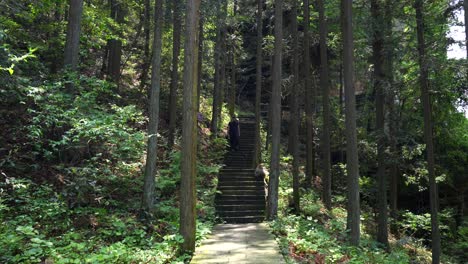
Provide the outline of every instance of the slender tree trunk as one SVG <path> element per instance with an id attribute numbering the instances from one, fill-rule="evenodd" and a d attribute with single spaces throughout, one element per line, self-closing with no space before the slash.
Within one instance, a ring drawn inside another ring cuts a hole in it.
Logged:
<path id="1" fill-rule="evenodd" d="M 186 22 L 184 66 L 183 113 L 182 140 L 181 173 L 180 200 L 180 232 L 184 240 L 182 247 L 182 251 L 194 251 L 195 247 L 196 221 L 196 176 L 197 142 L 197 123 L 196 112 L 197 108 L 196 104 L 198 68 L 198 37 L 199 15 L 200 0 L 186 0 Z"/>
<path id="2" fill-rule="evenodd" d="M 51 62 L 49 68 L 51 74 L 56 74 L 60 68 L 58 67 L 61 65 L 61 61 L 59 61 L 59 57 L 61 60 L 61 56 L 56 52 L 56 48 L 61 42 L 61 37 L 62 31 L 61 27 L 55 27 L 52 31 L 50 35 L 51 39 L 48 43 L 48 49 L 52 53 L 48 56 L 47 60 Z M 51 23 L 62 23 L 63 19 L 61 14 L 61 10 L 62 10 L 65 3 L 61 1 L 55 3 L 54 7 L 53 18 L 51 19 Z"/>
<path id="3" fill-rule="evenodd" d="M 464 0 L 464 11 L 465 29 L 465 33 L 466 37 L 465 42 L 467 55 L 466 56 L 467 61 L 468 59 L 468 1 L 466 0 Z M 468 71 L 467 74 L 468 76 Z"/>
<path id="4" fill-rule="evenodd" d="M 163 0 L 157 0 L 155 7 L 155 28 L 153 44 L 153 52 L 151 80 L 151 87 L 149 93 L 149 114 L 148 137 L 147 155 L 144 180 L 143 193 L 143 201 L 142 206 L 145 211 L 149 213 L 153 212 L 154 200 L 154 195 L 155 179 L 157 167 L 157 140 L 160 102 L 159 104 L 161 81 L 161 52 L 162 48 L 163 6 Z"/>
<path id="5" fill-rule="evenodd" d="M 256 166 L 260 163 L 261 159 L 261 139 L 260 135 L 261 125 L 261 107 L 262 85 L 262 74 L 263 56 L 262 52 L 263 32 L 263 20 L 262 16 L 263 8 L 263 0 L 257 0 L 257 27 L 256 60 L 256 86 L 255 109 L 255 138 L 254 161 L 254 166 Z"/>
<path id="6" fill-rule="evenodd" d="M 268 189 L 268 194 L 267 219 L 272 220 L 277 217 L 278 201 L 278 193 L 280 169 L 279 166 L 280 151 L 281 107 L 281 90 L 282 72 L 281 68 L 282 64 L 282 49 L 283 35 L 282 30 L 283 0 L 275 0 L 275 33 L 274 56 L 272 92 L 271 104 L 272 106 L 272 146 L 270 166 L 270 179 Z"/>
<path id="7" fill-rule="evenodd" d="M 421 100 L 423 104 L 424 120 L 424 133 L 426 144 L 426 150 L 429 182 L 431 221 L 432 239 L 432 264 L 440 263 L 441 246 L 440 245 L 440 236 L 438 220 L 438 192 L 435 179 L 434 158 L 434 149 L 432 129 L 432 109 L 429 91 L 429 83 L 428 76 L 429 78 L 428 64 L 425 46 L 424 32 L 425 28 L 423 16 L 423 0 L 416 0 L 415 5 L 416 12 L 417 32 L 419 58 L 420 70 L 420 74 Z"/>
<path id="8" fill-rule="evenodd" d="M 122 41 L 118 39 L 111 39 L 108 44 L 109 48 L 108 63 L 107 67 L 108 73 L 111 79 L 118 85 L 120 80 L 121 65 L 122 49 Z M 124 4 L 118 0 L 111 0 L 111 18 L 118 24 L 123 24 L 124 20 L 124 10 L 122 6 Z"/>
<path id="9" fill-rule="evenodd" d="M 393 18 L 394 0 L 386 0 L 385 5 L 385 22 L 384 22 L 386 31 L 385 52 L 385 61 L 384 65 L 385 69 L 385 77 L 388 88 L 388 95 L 386 99 L 388 107 L 388 122 L 389 132 L 390 158 L 389 174 L 390 182 L 390 215 L 395 223 L 397 216 L 398 188 L 398 175 L 397 160 L 399 156 L 397 152 L 397 142 L 396 135 L 398 128 L 398 123 L 396 115 L 395 102 L 395 95 L 396 93 L 393 78 L 393 56 L 394 51 L 393 28 Z M 398 231 L 395 224 L 391 224 L 391 232 L 396 235 Z"/>
<path id="10" fill-rule="evenodd" d="M 374 76 L 375 103 L 376 115 L 377 154 L 378 169 L 377 172 L 377 198 L 378 202 L 377 233 L 377 241 L 383 244 L 388 249 L 388 223 L 387 200 L 387 185 L 385 171 L 385 149 L 384 116 L 384 106 L 385 102 L 384 89 L 383 85 L 385 80 L 384 72 L 383 68 L 384 64 L 384 38 L 383 34 L 384 22 L 380 4 L 377 0 L 371 0 L 371 11 L 373 30 L 372 44 L 373 52 Z"/>
<path id="11" fill-rule="evenodd" d="M 343 52 L 344 72 L 345 94 L 346 133 L 347 149 L 346 157 L 347 159 L 347 184 L 348 192 L 347 196 L 348 202 L 347 229 L 350 230 L 350 241 L 352 245 L 359 246 L 360 236 L 360 214 L 359 179 L 359 169 L 357 145 L 356 122 L 356 105 L 354 81 L 354 45 L 352 19 L 352 1 L 348 0 L 342 0 L 343 8 Z"/>
<path id="12" fill-rule="evenodd" d="M 339 75 L 340 82 L 339 93 L 339 110 L 340 116 L 344 116 L 344 86 L 343 65 L 343 61 L 340 62 Z M 344 156 L 345 151 L 344 150 L 344 137 L 343 135 L 344 131 L 340 126 L 338 130 L 339 146 L 339 157 L 340 162 L 344 164 L 345 163 Z M 340 53 L 340 57 L 343 57 L 343 52 L 341 48 Z"/>
<path id="13" fill-rule="evenodd" d="M 331 209 L 331 161 L 330 138 L 331 129 L 330 128 L 330 123 L 329 80 L 328 58 L 327 51 L 327 23 L 325 15 L 325 9 L 323 0 L 318 0 L 320 37 L 320 59 L 321 57 L 320 85 L 322 89 L 323 113 L 323 136 L 322 140 L 323 164 L 323 200 L 327 209 Z"/>
<path id="14" fill-rule="evenodd" d="M 197 112 L 201 111 L 200 110 L 200 100 L 202 85 L 202 80 L 203 60 L 203 53 L 204 45 L 203 47 L 204 37 L 204 21 L 203 16 L 204 15 L 200 14 L 199 33 L 199 44 L 198 65 L 198 73 L 197 94 Z M 203 3 L 204 2 L 200 3 L 203 4 Z"/>
<path id="15" fill-rule="evenodd" d="M 144 49 L 144 55 L 142 68 L 142 72 L 140 78 L 140 90 L 143 90 L 146 84 L 146 81 L 148 77 L 148 74 L 150 66 L 151 57 L 150 52 L 150 41 L 151 19 L 151 7 L 150 0 L 144 0 L 145 9 L 144 12 L 144 34 L 145 38 Z"/>
<path id="16" fill-rule="evenodd" d="M 175 133 L 177 113 L 177 94 L 179 79 L 179 72 L 178 70 L 179 64 L 181 32 L 181 9 L 179 1 L 173 1 L 173 46 L 172 67 L 171 76 L 169 108 L 168 110 L 169 122 L 168 146 L 171 150 L 174 143 L 175 137 Z"/>
<path id="17" fill-rule="evenodd" d="M 225 102 L 227 102 L 228 79 L 227 68 L 228 61 L 228 56 L 221 56 L 221 73 L 220 84 L 221 82 L 220 97 L 221 106 L 218 110 L 218 116 L 220 116 Z M 228 0 L 223 0 L 222 15 L 221 48 L 221 54 L 227 54 L 227 20 L 228 4 Z"/>
<path id="18" fill-rule="evenodd" d="M 306 186 L 309 187 L 312 185 L 314 170 L 314 161 L 313 130 L 313 89 L 315 89 L 311 86 L 310 51 L 310 39 L 309 35 L 310 21 L 310 7 L 309 0 L 304 0 L 304 8 L 303 12 L 304 18 L 304 44 L 303 46 L 304 50 L 304 54 L 305 80 L 304 84 L 305 94 L 305 102 L 306 124 Z"/>
<path id="19" fill-rule="evenodd" d="M 292 168 L 293 182 L 293 194 L 294 208 L 297 215 L 300 211 L 300 202 L 299 179 L 299 114 L 298 99 L 301 95 L 299 93 L 299 53 L 298 26 L 297 16 L 298 14 L 297 10 L 298 8 L 298 0 L 293 0 L 291 16 L 292 16 L 292 28 L 293 50 L 293 76 L 294 76 L 291 95 L 291 128 L 290 132 L 291 144 L 291 151 L 293 158 Z"/>
<path id="20" fill-rule="evenodd" d="M 221 31 L 222 23 L 222 16 L 221 11 L 222 0 L 217 0 L 216 5 L 217 16 L 215 52 L 214 56 L 215 72 L 214 80 L 213 97 L 212 117 L 211 124 L 211 130 L 212 134 L 216 137 L 218 133 L 218 125 L 219 127 L 218 121 L 220 117 L 218 114 L 219 110 L 221 107 L 221 51 L 222 29 Z"/>
<path id="21" fill-rule="evenodd" d="M 81 24 L 83 9 L 83 0 L 69 0 L 69 12 L 67 30 L 65 49 L 64 62 L 64 66 L 68 68 L 73 71 L 76 71 L 78 63 L 79 55 L 79 44 L 81 29 Z"/>
<path id="22" fill-rule="evenodd" d="M 230 116 L 234 115 L 235 111 L 235 107 L 236 89 L 236 69 L 235 50 L 235 46 L 234 48 L 235 43 L 233 41 L 232 45 L 231 64 L 231 87 L 229 91 L 228 106 Z"/>

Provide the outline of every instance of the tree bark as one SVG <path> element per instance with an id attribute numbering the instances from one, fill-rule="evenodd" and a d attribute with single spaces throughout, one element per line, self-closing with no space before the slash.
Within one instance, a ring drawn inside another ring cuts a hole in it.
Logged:
<path id="1" fill-rule="evenodd" d="M 172 66 L 170 88 L 170 94 L 168 114 L 169 118 L 168 148 L 171 149 L 174 143 L 175 137 L 175 133 L 177 113 L 177 93 L 179 81 L 179 72 L 178 70 L 179 64 L 181 31 L 181 17 L 180 11 L 181 9 L 179 1 L 173 1 L 173 45 Z"/>
<path id="2" fill-rule="evenodd" d="M 235 49 L 234 44 L 235 46 L 234 40 L 232 44 L 231 64 L 231 83 L 229 91 L 228 106 L 230 116 L 234 115 L 235 111 L 235 107 L 236 89 L 236 66 Z"/>
<path id="3" fill-rule="evenodd" d="M 203 60 L 203 54 L 204 44 L 203 46 L 204 38 L 204 19 L 202 14 L 200 10 L 199 34 L 199 42 L 198 63 L 198 69 L 197 98 L 197 112 L 201 111 L 200 110 L 200 100 L 202 85 L 202 80 Z"/>
<path id="4" fill-rule="evenodd" d="M 220 104 L 217 115 L 221 117 L 222 110 L 225 102 L 227 102 L 228 86 L 228 77 L 227 70 L 228 56 L 221 56 L 221 69 L 220 82 L 221 86 L 220 93 Z M 222 20 L 221 43 L 221 54 L 227 54 L 227 20 L 228 4 L 228 0 L 223 0 L 222 13 Z"/>
<path id="5" fill-rule="evenodd" d="M 184 63 L 183 115 L 182 138 L 181 169 L 180 204 L 180 232 L 184 240 L 182 247 L 183 252 L 194 251 L 195 247 L 196 223 L 196 170 L 197 148 L 197 108 L 196 104 L 198 68 L 198 37 L 199 15 L 200 0 L 186 0 L 186 24 Z"/>
<path id="6" fill-rule="evenodd" d="M 214 78 L 213 99 L 212 115 L 211 126 L 211 130 L 212 134 L 216 137 L 218 133 L 218 125 L 219 127 L 218 121 L 220 117 L 218 113 L 221 106 L 221 53 L 222 29 L 221 31 L 222 23 L 222 16 L 221 12 L 222 12 L 221 8 L 222 0 L 217 0 L 216 4 L 217 18 L 217 22 L 215 50 L 214 58 L 215 74 Z"/>
<path id="7" fill-rule="evenodd" d="M 151 19 L 151 7 L 150 0 L 145 0 L 144 3 L 145 7 L 144 8 L 144 34 L 145 38 L 144 49 L 144 55 L 142 68 L 142 72 L 140 78 L 140 90 L 143 90 L 146 84 L 146 82 L 150 65 L 151 58 L 150 51 L 150 41 Z"/>
<path id="8" fill-rule="evenodd" d="M 467 54 L 466 57 L 468 61 L 468 1 L 466 0 L 464 0 L 464 11 L 465 29 L 465 45 Z M 467 74 L 468 76 L 468 73 Z"/>
<path id="9" fill-rule="evenodd" d="M 109 48 L 108 63 L 107 67 L 108 73 L 111 79 L 118 85 L 120 80 L 122 48 L 122 41 L 118 39 L 111 39 L 108 43 Z M 124 11 L 122 7 L 123 3 L 118 0 L 111 0 L 111 18 L 118 24 L 122 24 L 124 21 Z"/>
<path id="10" fill-rule="evenodd" d="M 282 72 L 281 68 L 282 64 L 282 49 L 283 35 L 282 30 L 283 0 L 275 0 L 275 33 L 274 52 L 273 77 L 271 102 L 272 120 L 272 147 L 270 165 L 270 177 L 268 189 L 268 194 L 267 219 L 272 220 L 277 217 L 278 203 L 278 193 L 280 169 L 279 167 L 280 151 L 281 107 L 281 90 Z"/>
<path id="11" fill-rule="evenodd" d="M 423 14 L 423 0 L 416 0 L 415 5 L 416 12 L 417 32 L 418 48 L 419 58 L 420 74 L 419 78 L 421 91 L 421 100 L 423 105 L 424 119 L 424 135 L 426 143 L 426 153 L 429 181 L 430 203 L 431 219 L 432 241 L 432 264 L 440 263 L 441 246 L 440 245 L 440 235 L 438 221 L 438 194 L 437 185 L 435 179 L 435 173 L 434 148 L 432 130 L 432 109 L 429 91 L 429 74 L 427 57 L 425 47 L 424 31 L 425 29 Z"/>
<path id="12" fill-rule="evenodd" d="M 390 148 L 390 163 L 389 168 L 390 188 L 389 192 L 390 208 L 390 215 L 393 220 L 393 224 L 397 220 L 398 200 L 398 171 L 397 160 L 399 156 L 397 152 L 397 141 L 396 134 L 398 130 L 398 124 L 395 105 L 396 88 L 394 87 L 393 74 L 394 41 L 393 38 L 393 18 L 394 0 L 386 0 L 385 5 L 385 21 L 384 23 L 386 32 L 385 34 L 386 38 L 385 43 L 385 60 L 384 64 L 385 72 L 385 77 L 388 89 L 388 95 L 386 98 L 388 109 L 389 144 Z M 396 235 L 398 231 L 396 225 L 392 224 L 391 227 L 391 232 Z"/>
<path id="13" fill-rule="evenodd" d="M 310 26 L 310 7 L 309 0 L 304 0 L 304 11 L 304 46 L 303 44 L 304 51 L 304 64 L 305 68 L 304 87 L 306 95 L 305 96 L 306 129 L 306 186 L 311 187 L 313 179 L 314 169 L 314 157 L 313 134 L 313 97 L 314 89 L 311 85 L 310 42 L 309 32 Z"/>
<path id="14" fill-rule="evenodd" d="M 371 11 L 373 30 L 372 44 L 373 54 L 374 74 L 373 83 L 375 94 L 376 124 L 377 150 L 377 160 L 378 164 L 377 177 L 377 207 L 378 211 L 377 222 L 377 241 L 381 243 L 388 249 L 388 223 L 387 200 L 387 187 L 385 171 L 386 170 L 385 161 L 385 148 L 384 117 L 384 106 L 385 102 L 384 87 L 383 87 L 385 79 L 383 67 L 384 63 L 384 43 L 383 28 L 385 27 L 380 4 L 377 0 L 371 0 Z"/>
<path id="15" fill-rule="evenodd" d="M 330 121 L 329 76 L 327 46 L 327 23 L 325 15 L 325 9 L 323 0 L 318 0 L 320 37 L 320 57 L 321 61 L 320 76 L 320 85 L 322 89 L 323 115 L 323 136 L 322 140 L 323 164 L 323 200 L 327 209 L 331 210 L 331 161 L 330 138 L 331 129 L 330 128 Z"/>
<path id="16" fill-rule="evenodd" d="M 262 16 L 263 10 L 263 0 L 257 0 L 257 27 L 256 60 L 256 86 L 255 109 L 255 138 L 254 161 L 254 166 L 256 166 L 260 163 L 261 159 L 261 139 L 260 135 L 261 125 L 261 107 L 262 85 L 262 75 L 263 55 L 262 51 L 263 33 L 263 20 Z"/>
<path id="17" fill-rule="evenodd" d="M 294 207 L 296 214 L 300 214 L 300 201 L 299 178 L 299 114 L 298 99 L 301 95 L 299 92 L 299 53 L 298 26 L 297 16 L 298 14 L 297 10 L 298 8 L 298 0 L 293 0 L 291 16 L 292 16 L 292 29 L 293 51 L 293 75 L 294 77 L 292 86 L 291 99 L 291 128 L 290 132 L 291 146 L 291 153 L 293 157 L 292 167 L 293 183 L 293 195 Z"/>
<path id="18" fill-rule="evenodd" d="M 349 238 L 352 245 L 358 246 L 360 241 L 360 214 L 359 179 L 359 169 L 357 145 L 356 122 L 356 105 L 354 81 L 354 45 L 352 19 L 352 1 L 348 0 L 342 0 L 343 8 L 343 51 L 344 73 L 345 95 L 345 114 L 347 150 L 346 156 L 347 160 L 347 196 L 348 202 L 347 227 L 350 236 Z"/>
<path id="19" fill-rule="evenodd" d="M 69 12 L 67 30 L 65 49 L 64 58 L 64 66 L 72 71 L 76 71 L 78 63 L 79 55 L 79 44 L 81 29 L 81 24 L 83 9 L 83 0 L 69 0 Z"/>
<path id="20" fill-rule="evenodd" d="M 143 191 L 143 199 L 142 206 L 145 211 L 149 213 L 153 212 L 154 200 L 154 195 L 155 179 L 157 167 L 157 137 L 159 121 L 159 111 L 160 105 L 159 101 L 160 97 L 161 77 L 161 52 L 162 48 L 163 6 L 163 0 L 157 0 L 155 7 L 155 29 L 153 43 L 153 57 L 152 62 L 151 85 L 149 97 L 149 113 L 148 136 L 147 157 L 146 162 Z"/>

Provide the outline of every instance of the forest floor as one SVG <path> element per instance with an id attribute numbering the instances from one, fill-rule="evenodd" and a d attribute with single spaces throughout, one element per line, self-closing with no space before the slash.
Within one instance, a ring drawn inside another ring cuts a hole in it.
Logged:
<path id="1" fill-rule="evenodd" d="M 194 256 L 191 262 L 192 264 L 207 263 L 254 263 L 259 264 L 285 263 L 274 237 L 269 231 L 268 226 L 264 223 L 250 223 L 248 224 L 221 224 L 214 227 L 212 235 L 207 239 L 203 241 L 201 246 L 196 249 Z"/>

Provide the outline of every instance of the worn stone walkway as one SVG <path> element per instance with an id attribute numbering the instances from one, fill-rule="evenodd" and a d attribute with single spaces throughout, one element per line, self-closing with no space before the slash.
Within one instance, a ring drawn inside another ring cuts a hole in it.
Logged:
<path id="1" fill-rule="evenodd" d="M 279 250 L 279 247 L 272 234 L 269 233 L 267 225 L 263 223 L 250 223 L 248 224 L 222 224 L 215 226 L 212 234 L 207 240 L 203 241 L 201 246 L 196 249 L 194 256 L 191 262 L 193 264 L 218 263 L 226 263 L 245 264 L 249 263 L 256 264 L 281 264 L 285 263 L 284 259 Z"/>

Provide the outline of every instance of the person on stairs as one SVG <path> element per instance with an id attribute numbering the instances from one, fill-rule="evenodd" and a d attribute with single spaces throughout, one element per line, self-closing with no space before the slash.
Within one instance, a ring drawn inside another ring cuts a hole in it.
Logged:
<path id="1" fill-rule="evenodd" d="M 231 151 L 232 150 L 238 151 L 239 149 L 240 130 L 239 121 L 235 115 L 232 115 L 231 120 L 228 125 L 228 133 Z"/>

